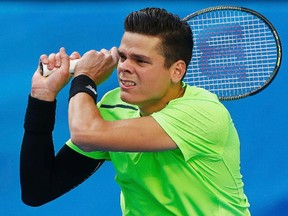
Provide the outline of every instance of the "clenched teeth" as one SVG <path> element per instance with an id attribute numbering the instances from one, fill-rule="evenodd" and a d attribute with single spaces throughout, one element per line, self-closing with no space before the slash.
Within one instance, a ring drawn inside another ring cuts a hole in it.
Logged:
<path id="1" fill-rule="evenodd" d="M 124 80 L 121 81 L 123 85 L 128 86 L 134 86 L 137 84 L 131 81 L 122 81 Z"/>

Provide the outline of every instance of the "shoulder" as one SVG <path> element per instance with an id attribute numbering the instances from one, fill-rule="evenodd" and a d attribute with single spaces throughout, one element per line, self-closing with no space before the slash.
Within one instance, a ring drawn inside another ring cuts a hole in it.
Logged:
<path id="1" fill-rule="evenodd" d="M 174 141 L 181 150 L 187 160 L 194 155 L 199 154 L 216 155 L 220 154 L 222 150 L 221 146 L 224 145 L 227 138 L 231 120 L 229 112 L 219 100 L 216 95 L 209 92 L 204 89 L 188 86 L 183 97 L 171 101 L 165 108 L 158 112 L 152 114 L 152 116 L 156 121 Z"/>
<path id="2" fill-rule="evenodd" d="M 187 100 L 200 101 L 204 101 L 216 103 L 219 103 L 218 96 L 213 93 L 208 91 L 208 90 L 194 86 L 186 85 L 185 88 L 186 88 L 185 93 L 183 97 L 183 99 Z"/>
<path id="3" fill-rule="evenodd" d="M 211 129 L 216 131 L 221 130 L 227 128 L 231 119 L 230 115 L 228 111 L 224 105 L 219 101 L 216 95 L 204 89 L 198 88 L 196 87 L 186 86 L 186 88 L 184 96 L 171 101 L 166 107 L 158 112 L 152 114 L 152 117 L 164 128 L 171 127 L 171 131 L 178 127 L 181 128 L 181 131 L 191 131 L 191 128 L 198 129 L 196 128 L 201 128 L 205 131 L 211 131 Z"/>
<path id="4" fill-rule="evenodd" d="M 120 88 L 116 88 L 106 93 L 98 103 L 97 105 L 101 114 L 104 119 L 109 120 L 113 120 L 126 119 L 134 117 L 136 117 L 139 115 L 139 111 L 137 106 L 129 104 L 121 100 L 120 95 Z"/>
<path id="5" fill-rule="evenodd" d="M 175 99 L 169 102 L 166 107 L 162 110 L 159 112 L 168 113 L 177 113 L 181 114 L 182 113 L 188 113 L 192 114 L 192 113 L 195 118 L 195 114 L 200 112 L 204 112 L 207 114 L 211 112 L 214 113 L 219 113 L 221 110 L 225 112 L 227 111 L 222 103 L 221 103 L 216 95 L 202 88 L 200 88 L 193 86 L 186 85 L 185 88 L 185 92 L 183 96 L 183 97 Z M 197 113 L 193 113 L 194 111 Z"/>

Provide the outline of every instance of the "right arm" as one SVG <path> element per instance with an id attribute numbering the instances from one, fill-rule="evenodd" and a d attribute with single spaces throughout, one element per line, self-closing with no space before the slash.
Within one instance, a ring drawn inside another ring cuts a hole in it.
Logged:
<path id="1" fill-rule="evenodd" d="M 55 72 L 48 77 L 44 77 L 40 74 L 39 69 L 35 72 L 32 81 L 32 87 L 28 102 L 25 118 L 24 128 L 25 130 L 22 143 L 20 157 L 20 179 L 22 194 L 22 199 L 25 204 L 32 206 L 39 206 L 48 202 L 62 195 L 78 185 L 86 179 L 95 171 L 96 171 L 105 160 L 95 160 L 77 153 L 69 147 L 65 145 L 55 157 L 52 134 L 54 127 L 55 120 L 56 98 L 59 91 L 67 84 L 71 77 L 68 71 L 69 65 L 69 59 L 63 47 L 58 54 L 42 55 L 40 58 L 44 64 L 49 64 L 49 69 L 58 68 Z M 80 54 L 74 54 L 73 58 L 80 58 Z"/>
<path id="2" fill-rule="evenodd" d="M 26 113 L 24 126 L 25 130 L 22 143 L 20 158 L 20 178 L 22 194 L 22 201 L 26 204 L 32 206 L 39 206 L 55 199 L 74 188 L 85 180 L 101 166 L 104 160 L 96 160 L 82 155 L 76 152 L 66 145 L 65 144 L 55 157 L 52 134 L 54 123 L 56 102 L 48 102 L 39 100 L 30 96 L 29 99 Z"/>

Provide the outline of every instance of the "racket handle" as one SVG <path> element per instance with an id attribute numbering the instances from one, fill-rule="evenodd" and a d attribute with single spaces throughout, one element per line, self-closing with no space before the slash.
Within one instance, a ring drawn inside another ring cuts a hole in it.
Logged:
<path id="1" fill-rule="evenodd" d="M 58 69 L 56 68 L 55 68 L 51 70 L 50 71 L 47 67 L 47 65 L 46 65 L 41 62 L 40 63 L 40 72 L 42 75 L 42 76 L 46 77 L 48 76 L 56 70 Z M 70 60 L 70 64 L 69 73 L 73 74 L 77 63 L 79 60 L 80 59 L 76 59 L 74 60 Z"/>

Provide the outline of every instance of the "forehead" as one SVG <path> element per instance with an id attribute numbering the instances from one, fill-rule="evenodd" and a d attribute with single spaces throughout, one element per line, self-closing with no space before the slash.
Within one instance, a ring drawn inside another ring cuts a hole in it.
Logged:
<path id="1" fill-rule="evenodd" d="M 160 46 L 161 42 L 159 38 L 154 36 L 149 36 L 136 33 L 126 32 L 123 35 L 119 49 L 120 52 L 135 53 L 143 54 L 148 53 L 153 54 L 151 53 L 159 54 Z"/>

